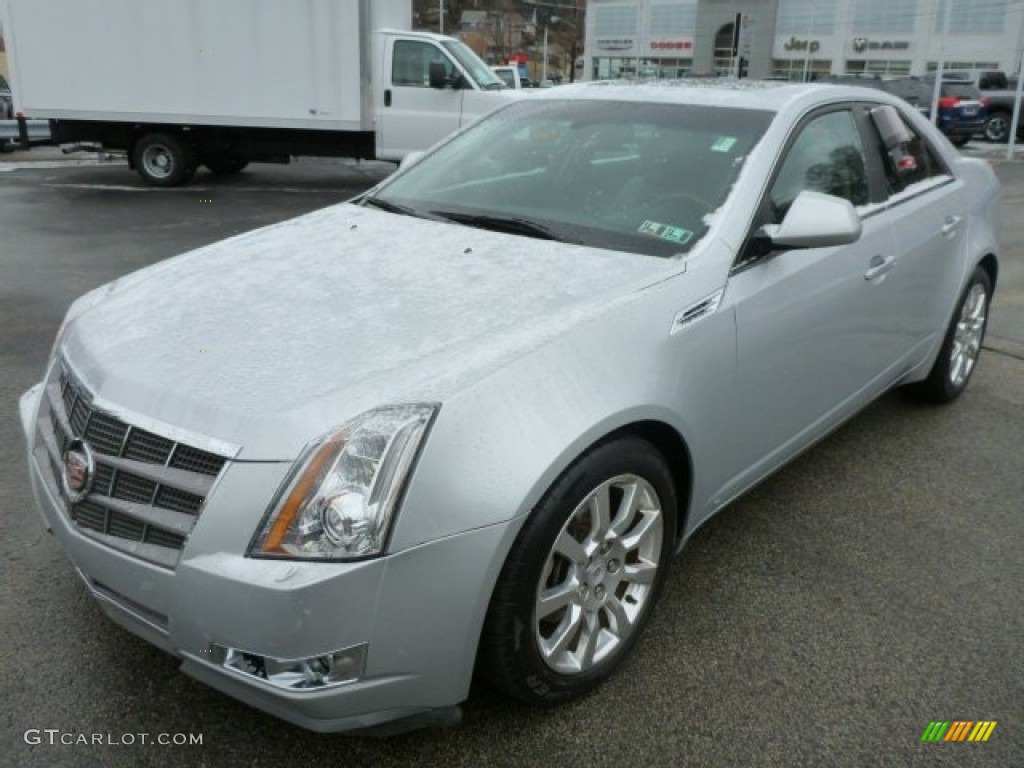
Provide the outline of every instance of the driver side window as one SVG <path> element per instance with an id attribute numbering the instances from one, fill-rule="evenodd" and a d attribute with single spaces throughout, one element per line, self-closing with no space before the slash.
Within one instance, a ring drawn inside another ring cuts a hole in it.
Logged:
<path id="1" fill-rule="evenodd" d="M 772 224 L 780 223 L 800 191 L 811 190 L 847 199 L 855 206 L 869 203 L 869 188 L 864 151 L 859 132 L 851 110 L 840 110 L 819 116 L 807 123 L 791 146 L 769 194 Z"/>
<path id="2" fill-rule="evenodd" d="M 396 86 L 430 87 L 429 67 L 432 61 L 442 61 L 445 65 L 447 77 L 452 77 L 454 66 L 450 59 L 446 56 L 434 44 L 415 41 L 397 41 L 394 45 L 393 53 L 392 84 Z"/>

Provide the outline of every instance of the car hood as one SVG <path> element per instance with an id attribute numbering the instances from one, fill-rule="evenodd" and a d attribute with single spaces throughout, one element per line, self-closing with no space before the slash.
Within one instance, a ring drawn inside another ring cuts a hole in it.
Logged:
<path id="1" fill-rule="evenodd" d="M 82 300 L 86 307 L 73 307 L 62 341 L 63 355 L 99 401 L 175 429 L 184 429 L 240 446 L 239 460 L 292 460 L 307 441 L 366 409 L 393 402 L 441 401 L 515 358 L 683 267 L 676 261 L 549 242 L 408 217 L 342 204 L 188 253 L 125 278 Z"/>

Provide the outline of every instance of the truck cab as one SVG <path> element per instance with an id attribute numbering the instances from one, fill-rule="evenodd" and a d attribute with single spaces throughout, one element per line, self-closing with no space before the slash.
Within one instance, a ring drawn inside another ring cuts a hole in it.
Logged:
<path id="1" fill-rule="evenodd" d="M 491 68 L 503 81 L 508 88 L 518 90 L 524 87 L 520 77 L 518 67 L 513 65 L 504 65 L 500 66 L 495 66 Z"/>
<path id="2" fill-rule="evenodd" d="M 381 48 L 381 65 L 375 70 L 382 81 L 375 91 L 377 100 L 375 112 L 378 117 L 376 154 L 379 159 L 397 161 L 410 152 L 431 145 L 519 95 L 509 91 L 501 79 L 461 41 L 440 35 L 383 29 L 380 34 Z"/>

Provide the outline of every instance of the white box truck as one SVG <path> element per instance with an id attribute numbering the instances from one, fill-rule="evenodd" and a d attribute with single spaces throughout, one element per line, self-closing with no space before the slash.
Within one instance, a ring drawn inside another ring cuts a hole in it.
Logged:
<path id="1" fill-rule="evenodd" d="M 336 156 L 397 161 L 411 151 L 424 149 L 515 96 L 474 52 L 455 38 L 411 31 L 411 0 L 25 0 L 0 0 L 16 112 L 28 118 L 49 120 L 53 139 L 61 145 L 126 152 L 131 166 L 151 185 L 172 186 L 187 183 L 201 164 L 215 173 L 235 173 L 251 161 L 283 162 L 300 155 Z"/>

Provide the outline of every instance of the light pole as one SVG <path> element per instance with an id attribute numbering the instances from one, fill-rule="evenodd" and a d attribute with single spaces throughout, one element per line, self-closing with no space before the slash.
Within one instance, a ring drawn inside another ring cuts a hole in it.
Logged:
<path id="1" fill-rule="evenodd" d="M 937 127 L 939 124 L 939 114 L 938 103 L 940 99 L 944 68 L 945 44 L 945 40 L 949 33 L 949 27 L 952 4 L 952 0 L 946 0 L 937 66 L 935 73 L 935 81 L 931 101 L 931 120 Z"/>
<path id="2" fill-rule="evenodd" d="M 811 51 L 811 40 L 813 37 L 815 20 L 816 2 L 812 0 L 810 18 L 807 36 L 807 55 L 805 56 L 802 77 L 802 82 L 807 83 L 809 74 Z"/>
<path id="3" fill-rule="evenodd" d="M 444 0 L 439 0 L 439 33 L 442 34 L 444 33 Z"/>
<path id="4" fill-rule="evenodd" d="M 548 35 L 550 26 L 560 21 L 562 17 L 556 16 L 550 16 L 544 26 L 543 54 L 542 71 L 542 82 L 548 80 Z"/>

